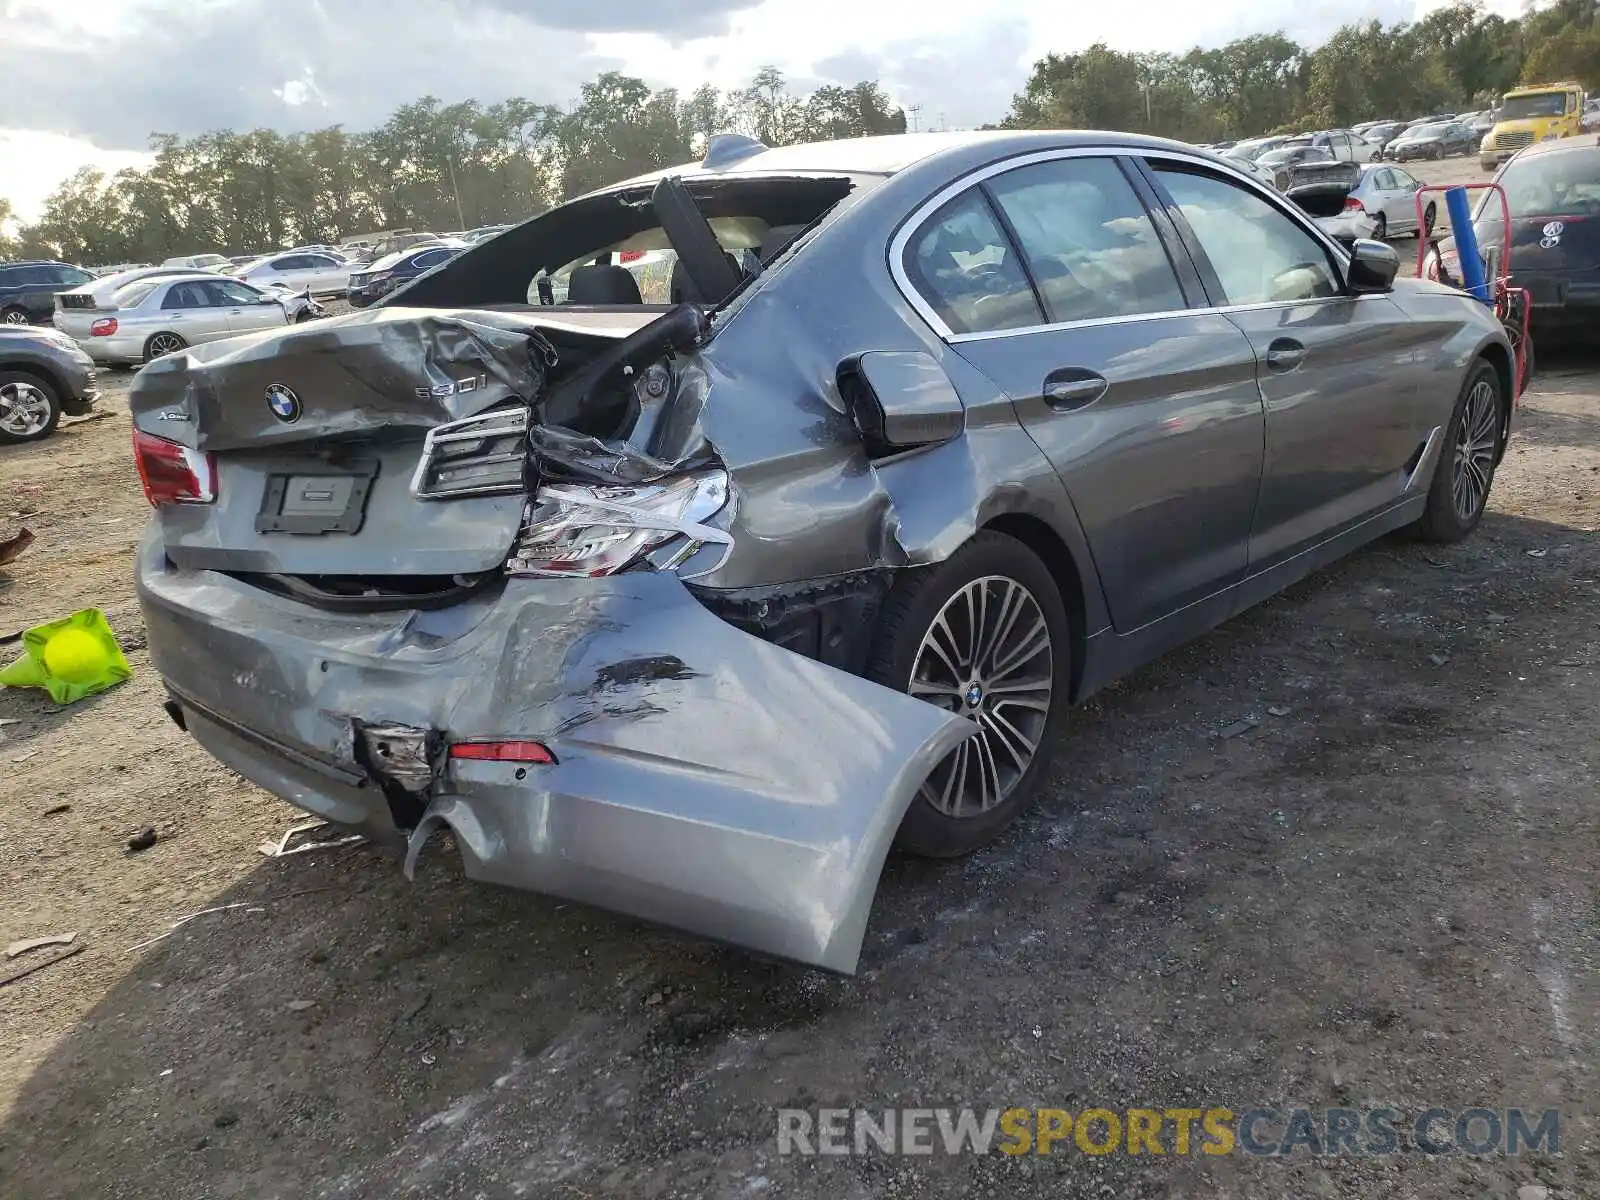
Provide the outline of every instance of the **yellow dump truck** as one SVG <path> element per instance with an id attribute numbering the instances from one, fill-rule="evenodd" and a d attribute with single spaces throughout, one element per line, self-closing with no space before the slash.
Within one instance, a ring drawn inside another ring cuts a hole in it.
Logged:
<path id="1" fill-rule="evenodd" d="M 1480 146 L 1480 166 L 1486 171 L 1493 171 L 1516 152 L 1530 145 L 1580 133 L 1585 91 L 1580 84 L 1572 82 L 1520 86 L 1505 94 L 1498 112 L 1496 125 L 1483 139 Z"/>

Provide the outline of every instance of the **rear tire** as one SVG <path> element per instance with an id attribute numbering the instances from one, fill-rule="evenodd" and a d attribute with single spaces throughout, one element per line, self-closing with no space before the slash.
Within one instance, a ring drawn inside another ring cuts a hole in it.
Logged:
<path id="1" fill-rule="evenodd" d="M 42 440 L 55 430 L 62 416 L 62 404 L 55 386 L 47 379 L 26 371 L 0 371 L 0 444 L 20 444 Z"/>
<path id="2" fill-rule="evenodd" d="M 1423 227 L 1418 236 L 1424 238 L 1431 237 L 1436 223 L 1437 211 L 1435 202 L 1429 202 L 1424 213 Z"/>
<path id="3" fill-rule="evenodd" d="M 1424 513 L 1409 529 L 1416 536 L 1428 542 L 1449 543 L 1464 539 L 1478 526 L 1487 503 L 1502 446 L 1505 412 L 1499 375 L 1492 365 L 1480 359 L 1469 375 L 1444 433 L 1444 442 L 1432 480 Z"/>
<path id="4" fill-rule="evenodd" d="M 9 306 L 0 311 L 0 324 L 15 326 L 31 324 L 31 320 L 27 310 L 17 306 Z"/>
<path id="5" fill-rule="evenodd" d="M 1387 239 L 1387 227 L 1386 214 L 1380 212 L 1374 219 L 1375 224 L 1372 236 L 1374 239 L 1382 241 Z"/>
<path id="6" fill-rule="evenodd" d="M 979 532 L 942 564 L 903 572 L 885 603 L 866 669 L 867 678 L 974 719 L 981 730 L 934 768 L 906 813 L 896 841 L 903 849 L 932 858 L 968 854 L 995 838 L 1037 799 L 1052 737 L 1066 708 L 1070 677 L 1071 629 L 1056 582 L 1040 559 L 1022 543 L 998 532 Z"/>
<path id="7" fill-rule="evenodd" d="M 180 335 L 169 331 L 164 331 L 151 335 L 145 346 L 145 361 L 149 362 L 186 349 L 188 344 Z"/>

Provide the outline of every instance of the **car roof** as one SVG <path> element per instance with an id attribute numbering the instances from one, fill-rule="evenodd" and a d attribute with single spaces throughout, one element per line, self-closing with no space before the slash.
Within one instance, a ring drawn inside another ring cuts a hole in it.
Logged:
<path id="1" fill-rule="evenodd" d="M 769 175 L 892 175 L 933 158 L 978 148 L 991 150 L 997 158 L 1034 149 L 1082 146 L 1113 146 L 1131 149 L 1192 150 L 1192 146 L 1177 141 L 1134 134 L 1086 130 L 976 130 L 883 135 L 768 148 L 753 142 L 754 150 L 709 167 L 703 161 L 668 167 L 597 189 L 591 195 L 636 188 L 675 175 L 686 180 Z"/>
<path id="2" fill-rule="evenodd" d="M 1516 158 L 1521 159 L 1559 154 L 1571 154 L 1600 151 L 1600 143 L 1585 137 L 1573 137 L 1547 142 L 1534 143 L 1517 154 Z"/>

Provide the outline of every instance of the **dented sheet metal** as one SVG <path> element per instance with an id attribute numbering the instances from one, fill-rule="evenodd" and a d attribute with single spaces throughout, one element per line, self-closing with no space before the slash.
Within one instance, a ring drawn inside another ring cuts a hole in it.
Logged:
<path id="1" fill-rule="evenodd" d="M 527 317 L 491 312 L 452 314 L 410 309 L 381 309 L 275 331 L 271 336 L 242 337 L 211 343 L 154 361 L 141 372 L 130 399 L 137 424 L 147 432 L 205 450 L 265 449 L 321 437 L 341 437 L 406 429 L 425 430 L 514 399 L 529 403 L 543 390 L 545 377 L 558 356 L 554 347 Z M 288 388 L 298 403 L 295 409 L 273 407 L 266 400 L 268 388 Z M 595 336 L 617 336 L 608 329 Z"/>
<path id="2" fill-rule="evenodd" d="M 417 856 L 432 829 L 453 829 L 469 876 L 582 901 L 832 970 L 853 972 L 882 863 L 905 810 L 932 766 L 973 730 L 969 721 L 759 640 L 710 615 L 670 573 L 633 573 L 593 580 L 510 580 L 501 592 L 441 611 L 338 615 L 291 609 L 223 574 L 174 569 L 148 537 L 139 557 L 138 580 L 153 660 L 182 706 L 187 728 L 213 755 L 246 777 L 314 813 Z M 437 730 L 443 741 L 509 738 L 542 740 L 559 760 L 553 765 L 455 761 L 441 756 L 416 832 L 368 753 L 376 730 Z"/>

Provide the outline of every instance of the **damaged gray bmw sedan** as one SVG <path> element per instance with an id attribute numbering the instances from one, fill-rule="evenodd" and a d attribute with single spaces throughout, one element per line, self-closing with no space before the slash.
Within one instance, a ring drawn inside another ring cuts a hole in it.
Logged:
<path id="1" fill-rule="evenodd" d="M 1040 791 L 1053 729 L 1069 704 L 1362 544 L 1401 526 L 1442 541 L 1477 526 L 1509 432 L 1516 390 L 1509 343 L 1489 309 L 1450 287 L 1396 278 L 1396 256 L 1379 242 L 1340 246 L 1282 197 L 1217 158 L 1174 143 L 1106 133 L 996 133 L 888 137 L 773 149 L 739 138 L 714 138 L 704 162 L 630 181 L 560 206 L 490 239 L 357 314 L 191 348 L 150 364 L 133 387 L 136 457 L 154 515 L 138 555 L 137 587 L 171 716 L 223 764 L 298 806 L 404 852 L 408 872 L 433 833 L 448 827 L 471 877 L 590 903 L 833 971 L 854 971 L 882 864 L 892 843 L 929 855 L 963 854 L 994 838 Z"/>

